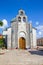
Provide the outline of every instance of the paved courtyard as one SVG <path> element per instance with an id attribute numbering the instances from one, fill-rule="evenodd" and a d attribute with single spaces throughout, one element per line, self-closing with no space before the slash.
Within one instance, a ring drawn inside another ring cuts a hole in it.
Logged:
<path id="1" fill-rule="evenodd" d="M 43 51 L 36 51 L 32 50 L 34 51 L 28 50 L 22 50 L 18 49 L 14 49 L 12 50 L 0 50 L 0 53 L 4 53 L 2 54 L 0 54 L 0 65 L 43 65 Z"/>

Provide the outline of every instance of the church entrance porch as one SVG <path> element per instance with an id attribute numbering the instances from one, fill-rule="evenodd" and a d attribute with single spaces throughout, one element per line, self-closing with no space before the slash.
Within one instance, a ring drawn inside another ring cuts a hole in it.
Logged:
<path id="1" fill-rule="evenodd" d="M 26 41 L 24 37 L 20 37 L 19 40 L 19 48 L 22 49 L 26 49 Z"/>

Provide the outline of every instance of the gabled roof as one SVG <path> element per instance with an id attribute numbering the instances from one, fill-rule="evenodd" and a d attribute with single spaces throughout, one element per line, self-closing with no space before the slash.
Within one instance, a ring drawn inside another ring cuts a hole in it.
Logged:
<path id="1" fill-rule="evenodd" d="M 34 27 L 31 27 L 36 30 L 38 30 Z"/>
<path id="2" fill-rule="evenodd" d="M 11 21 L 11 23 L 14 22 L 16 22 L 16 18 L 13 18 Z"/>

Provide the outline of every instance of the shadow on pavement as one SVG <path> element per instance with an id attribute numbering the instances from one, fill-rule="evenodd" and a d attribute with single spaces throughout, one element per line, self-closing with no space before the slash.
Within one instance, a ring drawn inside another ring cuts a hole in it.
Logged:
<path id="1" fill-rule="evenodd" d="M 34 54 L 43 56 L 43 51 L 36 50 L 38 51 L 28 51 L 32 54 Z"/>

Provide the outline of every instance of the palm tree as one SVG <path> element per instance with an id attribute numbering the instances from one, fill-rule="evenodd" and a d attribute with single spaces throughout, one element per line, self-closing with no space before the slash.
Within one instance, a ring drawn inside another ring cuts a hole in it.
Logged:
<path id="1" fill-rule="evenodd" d="M 3 26 L 3 23 L 0 19 L 0 26 Z"/>

